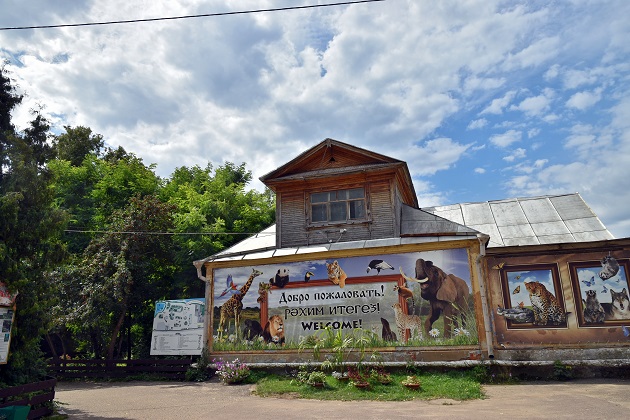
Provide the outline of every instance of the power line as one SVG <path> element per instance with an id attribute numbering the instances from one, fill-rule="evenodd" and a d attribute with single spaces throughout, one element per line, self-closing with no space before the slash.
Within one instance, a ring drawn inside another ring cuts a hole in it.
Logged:
<path id="1" fill-rule="evenodd" d="M 94 230 L 65 229 L 64 232 L 69 233 L 87 233 L 110 234 L 121 234 L 156 235 L 254 235 L 258 236 L 275 235 L 275 233 L 267 233 L 257 232 L 253 233 L 249 232 L 164 232 L 142 231 L 116 231 Z"/>
<path id="2" fill-rule="evenodd" d="M 81 23 L 69 24 L 49 25 L 10 27 L 4 27 L 0 28 L 3 31 L 12 30 L 35 29 L 45 29 L 71 27 L 94 26 L 118 24 L 131 23 L 136 23 L 160 21 L 187 19 L 195 18 L 210 17 L 258 13 L 305 9 L 336 6 L 348 5 L 364 3 L 381 2 L 387 0 L 359 0 L 355 1 L 348 1 L 315 5 L 295 6 L 279 8 L 262 9 L 214 13 L 168 17 L 141 19 L 125 20 Z"/>

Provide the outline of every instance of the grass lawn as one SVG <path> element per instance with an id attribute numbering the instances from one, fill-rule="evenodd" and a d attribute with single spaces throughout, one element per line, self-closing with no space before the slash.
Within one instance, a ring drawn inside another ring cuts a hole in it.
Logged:
<path id="1" fill-rule="evenodd" d="M 326 400 L 340 400 L 344 401 L 357 400 L 401 401 L 416 399 L 429 399 L 446 398 L 456 400 L 480 399 L 484 397 L 480 382 L 470 375 L 464 372 L 450 372 L 446 373 L 429 373 L 416 375 L 421 381 L 421 388 L 417 390 L 409 390 L 400 383 L 407 377 L 407 373 L 391 374 L 393 381 L 385 386 L 377 382 L 371 382 L 368 389 L 358 389 L 350 382 L 337 380 L 328 374 L 324 388 L 317 388 L 289 377 L 274 375 L 265 376 L 257 380 L 256 394 L 263 397 L 272 396 Z"/>

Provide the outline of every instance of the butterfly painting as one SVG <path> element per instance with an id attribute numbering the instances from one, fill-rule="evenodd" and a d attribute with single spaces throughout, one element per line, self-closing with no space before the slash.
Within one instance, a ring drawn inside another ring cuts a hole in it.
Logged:
<path id="1" fill-rule="evenodd" d="M 504 267 L 505 263 L 506 262 L 502 262 L 492 267 L 492 269 L 500 270 Z"/>
<path id="2" fill-rule="evenodd" d="M 514 278 L 517 280 L 519 280 L 521 277 L 521 275 L 518 275 Z"/>
<path id="3" fill-rule="evenodd" d="M 601 293 L 608 293 L 608 290 L 606 286 L 604 284 L 603 286 L 603 291 L 602 289 Z"/>
<path id="4" fill-rule="evenodd" d="M 624 334 L 625 337 L 630 337 L 630 328 L 627 326 L 622 326 L 622 330 Z"/>
<path id="5" fill-rule="evenodd" d="M 514 289 L 513 294 L 517 294 L 520 293 L 520 285 L 518 286 Z"/>
<path id="6" fill-rule="evenodd" d="M 524 302 L 520 302 L 518 305 L 519 308 L 523 308 L 525 307 Z"/>
<path id="7" fill-rule="evenodd" d="M 583 283 L 588 287 L 593 286 L 595 282 L 595 278 L 593 275 L 590 280 L 582 280 Z"/>

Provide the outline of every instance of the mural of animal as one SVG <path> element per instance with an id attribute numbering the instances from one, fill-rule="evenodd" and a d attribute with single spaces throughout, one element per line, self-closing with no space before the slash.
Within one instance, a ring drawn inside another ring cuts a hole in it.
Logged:
<path id="1" fill-rule="evenodd" d="M 313 274 L 315 273 L 310 272 L 312 271 L 307 271 L 305 274 L 304 278 L 304 282 L 309 282 L 310 278 L 315 275 Z"/>
<path id="2" fill-rule="evenodd" d="M 395 342 L 397 341 L 397 337 L 395 333 L 391 330 L 389 322 L 384 318 L 381 318 L 382 328 L 382 339 L 385 341 L 391 341 Z"/>
<path id="3" fill-rule="evenodd" d="M 262 336 L 263 332 L 263 329 L 259 322 L 255 320 L 247 319 L 244 321 L 243 338 L 250 341 L 251 341 L 258 337 Z"/>
<path id="4" fill-rule="evenodd" d="M 612 289 L 609 290 L 611 295 L 611 303 L 603 304 L 601 305 L 605 307 L 606 314 L 605 318 L 608 320 L 630 320 L 630 308 L 629 306 L 630 302 L 627 290 L 624 287 L 621 292 L 617 292 Z"/>
<path id="5" fill-rule="evenodd" d="M 395 291 L 397 291 L 398 295 L 403 297 L 406 300 L 410 300 L 412 308 L 412 313 L 416 312 L 415 311 L 415 307 L 413 291 L 407 287 L 406 283 L 404 286 L 395 285 L 393 289 Z"/>
<path id="6" fill-rule="evenodd" d="M 534 312 L 532 309 L 523 307 L 511 308 L 505 309 L 499 306 L 497 309 L 497 314 L 516 323 L 534 323 Z"/>
<path id="7" fill-rule="evenodd" d="M 265 325 L 262 336 L 266 343 L 272 343 L 284 346 L 285 342 L 284 327 L 284 323 L 282 317 L 278 315 L 274 315 L 269 318 L 267 325 Z"/>
<path id="8" fill-rule="evenodd" d="M 423 335 L 422 334 L 422 322 L 420 317 L 416 315 L 408 315 L 404 313 L 400 304 L 396 303 L 391 306 L 394 310 L 395 317 L 398 333 L 402 340 L 405 336 L 405 332 L 408 328 L 410 331 L 410 336 L 413 337 L 414 331 L 418 334 L 418 338 L 422 339 Z"/>
<path id="9" fill-rule="evenodd" d="M 609 255 L 605 257 L 601 260 L 602 270 L 598 273 L 599 277 L 603 280 L 607 280 L 615 276 L 618 272 L 620 268 L 618 263 L 615 258 Z"/>
<path id="10" fill-rule="evenodd" d="M 284 288 L 289 282 L 289 268 L 285 267 L 279 268 L 274 278 L 270 279 L 270 284 L 279 288 Z"/>
<path id="11" fill-rule="evenodd" d="M 220 316 L 218 336 L 221 338 L 225 330 L 228 319 L 233 316 L 235 323 L 235 331 L 237 335 L 240 329 L 240 315 L 243 308 L 242 301 L 249 289 L 255 277 L 260 275 L 263 273 L 254 268 L 245 285 L 240 288 L 238 294 L 234 294 L 231 298 L 222 305 L 220 309 Z"/>
<path id="12" fill-rule="evenodd" d="M 583 301 L 584 305 L 583 315 L 585 323 L 602 323 L 605 319 L 605 311 L 599 301 L 597 297 L 597 292 L 594 290 L 587 290 L 585 294 L 586 294 L 586 300 Z"/>
<path id="13" fill-rule="evenodd" d="M 239 293 L 238 289 L 238 285 L 236 285 L 233 281 L 232 276 L 230 273 L 227 277 L 226 283 L 226 287 L 222 292 L 219 297 L 223 297 L 225 295 L 229 293 L 232 295 Z"/>
<path id="14" fill-rule="evenodd" d="M 428 334 L 431 329 L 434 322 L 443 314 L 445 318 L 444 337 L 451 338 L 451 323 L 458 327 L 458 318 L 460 318 L 463 327 L 465 324 L 465 316 L 463 310 L 468 307 L 469 288 L 464 280 L 452 274 L 447 274 L 440 268 L 436 266 L 430 261 L 426 261 L 423 259 L 416 260 L 415 278 L 406 276 L 400 267 L 400 271 L 403 277 L 409 282 L 416 282 L 420 284 L 422 298 L 429 301 L 430 305 L 429 314 L 425 320 L 424 325 L 424 332 Z"/>
<path id="15" fill-rule="evenodd" d="M 257 302 L 262 304 L 262 303 L 266 302 L 269 293 L 270 295 L 271 293 L 271 283 L 264 282 L 260 282 L 259 285 L 258 291 L 259 297 L 257 298 Z"/>
<path id="16" fill-rule="evenodd" d="M 546 326 L 547 325 L 559 325 L 566 322 L 566 314 L 562 309 L 557 298 L 550 292 L 546 288 L 542 283 L 534 281 L 530 282 L 524 282 L 526 288 L 529 294 L 534 313 L 534 325 Z"/>
<path id="17" fill-rule="evenodd" d="M 376 260 L 371 260 L 367 268 L 367 273 L 374 269 L 377 271 L 377 275 L 380 274 L 380 271 L 385 269 L 389 269 L 394 270 L 394 267 L 393 267 L 388 263 L 384 261 L 379 259 L 374 259 Z"/>
<path id="18" fill-rule="evenodd" d="M 337 260 L 332 263 L 326 263 L 328 278 L 333 284 L 338 285 L 342 288 L 345 286 L 345 281 L 347 276 L 343 270 L 340 266 Z"/>

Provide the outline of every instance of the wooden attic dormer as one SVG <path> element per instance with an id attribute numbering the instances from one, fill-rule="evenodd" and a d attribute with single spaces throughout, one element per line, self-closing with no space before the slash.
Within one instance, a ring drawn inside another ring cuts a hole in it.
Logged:
<path id="1" fill-rule="evenodd" d="M 336 242 L 400 237 L 400 221 L 403 204 L 417 208 L 418 202 L 409 171 L 405 162 L 331 139 L 327 139 L 259 179 L 276 193 L 276 245 L 281 248 Z"/>

